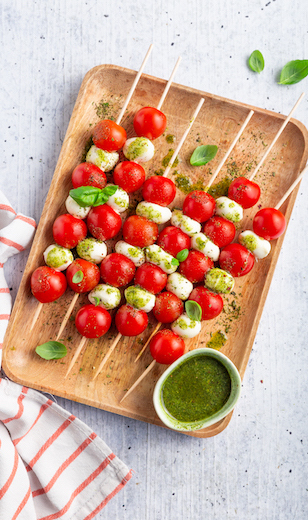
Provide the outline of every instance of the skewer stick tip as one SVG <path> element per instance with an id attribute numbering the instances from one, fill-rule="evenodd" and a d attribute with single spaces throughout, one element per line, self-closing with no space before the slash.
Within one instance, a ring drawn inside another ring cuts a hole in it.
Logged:
<path id="1" fill-rule="evenodd" d="M 118 333 L 113 342 L 109 348 L 108 352 L 102 360 L 91 381 L 95 381 L 95 380 L 99 374 L 115 348 L 122 337 L 121 333 Z"/>

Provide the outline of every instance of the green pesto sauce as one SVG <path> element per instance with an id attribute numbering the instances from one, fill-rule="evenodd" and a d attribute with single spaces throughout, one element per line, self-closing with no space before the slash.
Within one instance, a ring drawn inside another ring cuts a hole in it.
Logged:
<path id="1" fill-rule="evenodd" d="M 248 250 L 253 251 L 257 248 L 257 240 L 255 236 L 251 235 L 247 235 L 243 237 L 241 237 L 241 244 L 245 246 Z"/>
<path id="2" fill-rule="evenodd" d="M 166 141 L 170 144 L 174 143 L 175 141 L 175 136 L 171 134 L 168 134 L 166 137 Z"/>
<path id="3" fill-rule="evenodd" d="M 227 369 L 217 360 L 208 356 L 198 355 L 189 359 L 176 367 L 172 373 L 168 376 L 162 388 L 162 401 L 168 413 L 176 419 L 183 422 L 191 422 L 203 420 L 211 416 L 220 410 L 228 400 L 231 390 L 231 380 Z"/>
<path id="4" fill-rule="evenodd" d="M 170 148 L 168 153 L 164 158 L 163 156 L 162 162 L 162 166 L 167 167 L 174 153 L 174 150 Z M 177 156 L 172 165 L 172 167 L 176 167 L 177 166 L 179 162 L 178 158 Z"/>
<path id="5" fill-rule="evenodd" d="M 146 138 L 142 137 L 136 137 L 134 141 L 129 144 L 127 152 L 127 157 L 128 155 L 129 160 L 133 161 L 147 151 L 148 145 L 148 141 Z"/>
<path id="6" fill-rule="evenodd" d="M 187 177 L 183 175 L 177 175 L 174 181 L 178 189 L 182 191 L 184 194 L 188 194 L 196 190 L 206 191 L 206 187 L 202 181 L 203 180 L 200 180 L 193 184 L 188 177 Z"/>
<path id="7" fill-rule="evenodd" d="M 207 192 L 215 198 L 217 198 L 223 196 L 227 196 L 229 187 L 233 179 L 231 177 L 227 176 L 226 176 L 219 182 L 211 186 Z"/>
<path id="8" fill-rule="evenodd" d="M 57 246 L 52 249 L 49 252 L 47 256 L 47 265 L 54 268 L 54 269 L 58 268 L 62 266 L 68 262 L 73 260 L 73 256 L 71 252 L 58 246 Z"/>
<path id="9" fill-rule="evenodd" d="M 158 176 L 162 176 L 164 173 L 164 169 L 162 168 L 159 169 L 154 171 L 154 174 Z"/>
<path id="10" fill-rule="evenodd" d="M 217 350 L 221 349 L 224 344 L 226 343 L 227 339 L 226 335 L 222 332 L 220 331 L 218 331 L 213 334 L 212 335 L 210 340 L 206 343 L 206 347 L 211 348 Z"/>

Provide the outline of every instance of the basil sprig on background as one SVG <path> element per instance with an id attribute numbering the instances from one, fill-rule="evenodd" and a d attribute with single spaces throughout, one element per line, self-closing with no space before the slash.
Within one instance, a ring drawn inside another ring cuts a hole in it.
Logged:
<path id="1" fill-rule="evenodd" d="M 82 186 L 75 189 L 70 190 L 69 194 L 77 204 L 78 204 L 82 207 L 93 206 L 95 207 L 106 203 L 111 196 L 114 195 L 118 188 L 118 186 L 114 185 L 110 185 L 102 189 L 92 186 Z"/>
<path id="2" fill-rule="evenodd" d="M 200 305 L 196 302 L 191 300 L 187 300 L 185 303 L 185 309 L 186 313 L 191 320 L 197 321 L 201 321 L 202 315 L 202 310 Z"/>
<path id="3" fill-rule="evenodd" d="M 60 359 L 67 355 L 67 349 L 64 344 L 61 343 L 57 341 L 50 341 L 38 346 L 37 346 L 35 350 L 38 355 L 45 360 Z"/>
<path id="4" fill-rule="evenodd" d="M 281 72 L 280 77 L 279 84 L 287 85 L 291 85 L 297 83 L 303 79 L 308 75 L 308 60 L 295 60 L 287 63 L 283 68 Z"/>
<path id="5" fill-rule="evenodd" d="M 253 51 L 249 58 L 248 63 L 250 68 L 255 72 L 260 73 L 264 68 L 264 59 L 262 53 L 258 50 L 254 50 L 256 51 Z"/>
<path id="6" fill-rule="evenodd" d="M 215 145 L 201 145 L 196 148 L 193 153 L 190 159 L 190 164 L 193 166 L 201 166 L 206 164 L 215 157 L 218 149 L 219 148 Z"/>

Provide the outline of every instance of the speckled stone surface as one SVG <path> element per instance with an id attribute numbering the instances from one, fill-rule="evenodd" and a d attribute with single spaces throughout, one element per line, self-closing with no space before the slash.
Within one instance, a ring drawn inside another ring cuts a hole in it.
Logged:
<path id="1" fill-rule="evenodd" d="M 167 79 L 178 56 L 183 57 L 176 82 L 253 105 L 287 114 L 303 90 L 307 93 L 295 117 L 308 126 L 308 77 L 297 85 L 281 86 L 276 83 L 282 66 L 291 59 L 308 59 L 308 8 L 303 0 L 214 1 L 152 0 L 143 1 L 56 0 L 49 2 L 26 0 L 1 0 L 1 77 L 0 104 L 1 130 L 0 187 L 17 210 L 39 219 L 81 81 L 87 71 L 95 65 L 109 63 L 137 70 L 150 43 L 155 46 L 146 68 L 147 73 Z M 201 440 L 58 398 L 57 402 L 88 424 L 134 471 L 133 480 L 96 517 L 118 520 L 266 520 L 304 520 L 308 514 L 308 440 L 307 436 L 308 366 L 307 332 L 308 296 L 307 260 L 308 256 L 307 223 L 308 177 L 301 185 L 243 382 L 242 395 L 229 426 L 219 436 Z M 6 275 L 15 297 L 27 256 L 26 252 L 11 259 L 6 265 Z M 265 56 L 265 70 L 256 75 L 247 66 L 248 55 L 257 48 Z"/>

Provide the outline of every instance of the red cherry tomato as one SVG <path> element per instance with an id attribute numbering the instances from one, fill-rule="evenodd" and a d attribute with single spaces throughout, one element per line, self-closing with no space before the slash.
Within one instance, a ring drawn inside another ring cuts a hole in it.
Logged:
<path id="1" fill-rule="evenodd" d="M 158 237 L 157 244 L 165 251 L 175 257 L 178 253 L 184 249 L 190 249 L 191 245 L 191 241 L 190 237 L 177 227 L 173 226 L 168 226 L 162 230 Z"/>
<path id="2" fill-rule="evenodd" d="M 126 285 L 133 280 L 136 269 L 134 263 L 130 259 L 123 255 L 118 253 L 111 253 L 104 258 L 101 264 L 100 269 L 101 276 L 104 282 L 115 287 L 121 287 Z"/>
<path id="3" fill-rule="evenodd" d="M 179 272 L 184 276 L 192 283 L 198 283 L 203 281 L 206 272 L 210 269 L 214 267 L 214 262 L 210 258 L 206 256 L 200 251 L 193 250 L 189 252 L 188 257 L 184 261 L 180 263 Z"/>
<path id="4" fill-rule="evenodd" d="M 145 217 L 136 215 L 131 215 L 133 216 L 128 217 L 123 226 L 123 239 L 130 244 L 137 247 L 146 247 L 155 243 L 157 239 L 158 235 L 158 228 L 157 224 L 149 220 Z"/>
<path id="5" fill-rule="evenodd" d="M 183 339 L 172 331 L 167 329 L 163 329 L 156 334 L 150 341 L 150 351 L 152 356 L 158 363 L 165 364 L 171 364 L 184 354 L 185 348 L 185 343 Z"/>
<path id="6" fill-rule="evenodd" d="M 134 128 L 137 136 L 142 137 L 146 137 L 151 140 L 158 138 L 165 130 L 167 124 L 167 120 L 165 115 L 159 110 L 155 108 L 151 107 L 143 107 L 136 113 L 133 122 Z"/>
<path id="7" fill-rule="evenodd" d="M 170 179 L 160 176 L 152 176 L 146 180 L 143 186 L 142 191 L 142 196 L 145 201 L 157 204 L 165 207 L 169 205 L 174 200 L 176 193 L 176 188 L 174 183 Z"/>
<path id="8" fill-rule="evenodd" d="M 71 289 L 78 293 L 83 293 L 91 291 L 98 284 L 100 280 L 100 271 L 97 265 L 93 263 L 83 259 L 78 258 L 72 262 L 69 266 L 66 271 L 67 282 Z"/>
<path id="9" fill-rule="evenodd" d="M 87 233 L 87 227 L 84 221 L 69 214 L 63 214 L 56 218 L 52 230 L 54 239 L 57 244 L 63 247 L 70 249 L 74 248 L 78 243 L 86 237 Z"/>
<path id="10" fill-rule="evenodd" d="M 212 216 L 203 226 L 203 233 L 215 244 L 220 248 L 224 247 L 232 242 L 235 236 L 236 230 L 234 223 L 220 216 Z"/>
<path id="11" fill-rule="evenodd" d="M 155 301 L 155 305 L 153 309 L 153 313 L 157 321 L 164 323 L 171 323 L 177 319 L 183 312 L 184 308 L 183 302 L 174 294 L 168 291 L 161 293 L 157 295 Z"/>
<path id="12" fill-rule="evenodd" d="M 163 290 L 166 285 L 167 281 L 167 274 L 159 267 L 153 264 L 149 263 L 144 263 L 137 269 L 135 277 L 135 284 L 140 286 L 146 290 L 154 294 L 157 294 Z"/>
<path id="13" fill-rule="evenodd" d="M 98 338 L 104 335 L 109 329 L 112 321 L 110 315 L 104 308 L 100 307 L 96 307 L 92 304 L 88 304 L 80 308 L 76 315 L 75 322 L 76 327 L 79 333 L 84 336 L 88 338 Z"/>
<path id="14" fill-rule="evenodd" d="M 75 189 L 82 186 L 93 186 L 102 189 L 107 185 L 107 179 L 105 173 L 99 168 L 95 165 L 90 163 L 80 163 L 74 170 L 72 174 L 72 184 Z"/>
<path id="15" fill-rule="evenodd" d="M 285 230 L 286 226 L 286 221 L 284 215 L 280 211 L 273 208 L 264 208 L 257 212 L 254 218 L 253 223 L 253 229 L 256 234 L 268 240 L 272 240 L 277 238 L 282 235 Z"/>
<path id="16" fill-rule="evenodd" d="M 65 275 L 61 272 L 55 270 L 47 266 L 38 267 L 32 274 L 31 279 L 31 289 L 32 293 L 36 299 L 42 303 L 46 303 L 54 301 L 63 295 L 67 287 L 67 283 Z"/>
<path id="17" fill-rule="evenodd" d="M 189 297 L 189 299 L 197 302 L 200 306 L 202 310 L 202 320 L 210 320 L 216 318 L 221 312 L 223 308 L 223 300 L 220 294 L 213 293 L 203 286 L 198 287 L 194 288 Z"/>
<path id="18" fill-rule="evenodd" d="M 115 319 L 115 323 L 118 330 L 123 336 L 136 336 L 142 333 L 146 328 L 148 324 L 148 319 L 147 315 L 144 311 L 136 309 L 128 305 L 124 305 L 119 308 L 116 314 Z"/>
<path id="19" fill-rule="evenodd" d="M 125 162 L 118 163 L 113 172 L 113 177 L 114 183 L 123 189 L 128 193 L 134 192 L 141 188 L 145 180 L 145 172 L 144 168 L 140 165 L 132 161 L 123 161 Z"/>
<path id="20" fill-rule="evenodd" d="M 219 259 L 219 264 L 222 269 L 229 272 L 233 277 L 238 277 L 246 275 L 250 272 L 254 265 L 254 255 L 242 245 L 237 243 L 232 243 L 227 246 L 221 251 Z"/>
<path id="21" fill-rule="evenodd" d="M 121 217 L 111 207 L 104 203 L 103 205 L 92 207 L 87 217 L 87 225 L 90 232 L 93 236 L 99 240 L 105 241 L 117 235 L 121 229 L 122 223 Z"/>
<path id="22" fill-rule="evenodd" d="M 209 194 L 203 191 L 196 190 L 187 195 L 184 200 L 183 207 L 183 213 L 193 219 L 200 223 L 204 222 L 214 215 L 215 207 L 215 199 Z"/>
<path id="23" fill-rule="evenodd" d="M 232 181 L 229 187 L 228 192 L 228 197 L 235 201 L 239 204 L 245 209 L 249 208 L 255 205 L 258 200 L 259 200 L 261 192 L 260 187 L 255 183 L 244 177 L 238 177 Z"/>
<path id="24" fill-rule="evenodd" d="M 118 150 L 123 147 L 127 137 L 125 129 L 114 122 L 114 121 L 106 119 L 101 121 L 96 125 L 94 129 L 92 138 L 95 145 L 99 148 L 104 150 L 108 152 L 113 152 Z"/>

